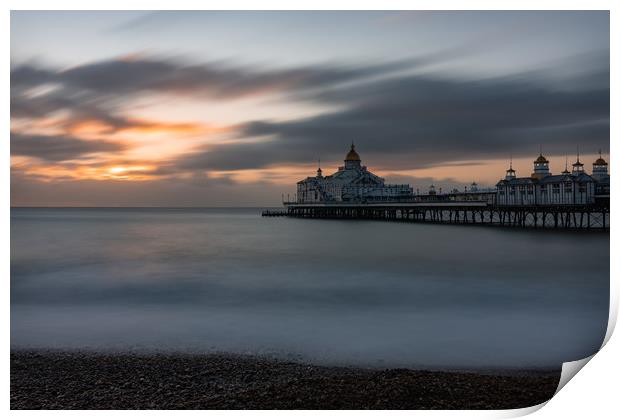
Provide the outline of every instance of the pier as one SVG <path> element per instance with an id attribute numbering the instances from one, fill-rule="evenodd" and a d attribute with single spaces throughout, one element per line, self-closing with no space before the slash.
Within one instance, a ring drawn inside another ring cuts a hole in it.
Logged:
<path id="1" fill-rule="evenodd" d="M 278 212 L 277 216 L 284 216 L 296 218 L 380 220 L 421 223 L 500 226 L 518 228 L 579 229 L 609 229 L 609 206 L 593 204 L 581 205 L 514 205 L 510 206 L 491 204 L 485 201 L 452 202 L 403 202 L 362 204 L 358 203 L 285 203 L 286 210 Z M 277 214 L 267 214 L 263 211 L 263 216 L 274 216 Z"/>
<path id="2" fill-rule="evenodd" d="M 284 216 L 298 218 L 329 219 L 356 219 L 445 224 L 498 226 L 512 228 L 609 230 L 610 216 L 610 180 L 607 163 L 599 150 L 599 157 L 592 165 L 592 175 L 587 174 L 578 154 L 570 172 L 566 160 L 564 171 L 555 175 L 551 173 L 548 159 L 541 154 L 533 161 L 533 172 L 528 176 L 517 177 L 512 160 L 504 178 L 499 180 L 494 187 L 481 188 L 474 182 L 462 191 L 455 189 L 445 192 L 431 184 L 426 193 L 415 190 L 407 184 L 387 184 L 384 179 L 371 172 L 363 165 L 353 143 L 342 165 L 334 174 L 324 176 L 319 162 L 316 174 L 297 182 L 297 190 L 291 201 L 289 193 L 286 200 L 282 197 L 284 209 L 279 211 L 266 210 L 262 215 L 267 217 Z"/>
<path id="3" fill-rule="evenodd" d="M 288 212 L 285 210 L 264 210 L 261 215 L 264 217 L 283 217 L 288 215 Z"/>

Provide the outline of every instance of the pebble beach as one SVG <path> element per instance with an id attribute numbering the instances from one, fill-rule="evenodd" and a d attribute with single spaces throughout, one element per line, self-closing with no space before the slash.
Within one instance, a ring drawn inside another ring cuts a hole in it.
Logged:
<path id="1" fill-rule="evenodd" d="M 560 370 L 485 372 L 430 371 L 403 369 L 369 369 L 354 367 L 328 367 L 266 358 L 221 354 L 198 355 L 180 354 L 134 354 L 44 351 L 11 351 L 11 409 L 506 409 L 527 407 L 544 402 L 553 396 L 560 378 Z"/>

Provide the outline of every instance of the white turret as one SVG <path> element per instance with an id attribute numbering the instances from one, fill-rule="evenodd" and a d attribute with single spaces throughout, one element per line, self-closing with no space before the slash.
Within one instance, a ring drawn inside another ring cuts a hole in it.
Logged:
<path id="1" fill-rule="evenodd" d="M 549 168 L 549 162 L 541 153 L 538 158 L 534 162 L 534 171 L 530 177 L 535 178 L 541 179 L 551 175 Z"/>
<path id="2" fill-rule="evenodd" d="M 505 180 L 509 181 L 516 178 L 516 173 L 512 166 L 512 158 L 511 156 L 510 162 L 510 166 L 508 170 L 506 172 Z"/>
<path id="3" fill-rule="evenodd" d="M 577 161 L 572 165 L 573 169 L 572 170 L 572 174 L 575 175 L 583 174 L 584 172 L 584 167 L 583 163 L 580 162 L 579 157 L 579 153 L 577 156 Z"/>
<path id="4" fill-rule="evenodd" d="M 602 157 L 601 151 L 599 149 L 599 157 L 593 164 L 592 177 L 599 182 L 604 179 L 608 177 L 608 164 Z"/>

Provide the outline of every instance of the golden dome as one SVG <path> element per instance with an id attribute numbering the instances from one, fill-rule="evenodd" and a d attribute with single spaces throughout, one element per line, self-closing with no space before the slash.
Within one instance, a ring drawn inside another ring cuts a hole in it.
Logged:
<path id="1" fill-rule="evenodd" d="M 549 162 L 542 154 L 533 162 L 536 163 L 549 163 Z"/>
<path id="2" fill-rule="evenodd" d="M 607 165 L 607 162 L 601 157 L 600 157 L 593 163 L 596 165 Z"/>
<path id="3" fill-rule="evenodd" d="M 355 147 L 353 143 L 350 150 L 348 153 L 345 158 L 345 161 L 361 161 L 360 157 L 356 151 L 355 152 Z"/>

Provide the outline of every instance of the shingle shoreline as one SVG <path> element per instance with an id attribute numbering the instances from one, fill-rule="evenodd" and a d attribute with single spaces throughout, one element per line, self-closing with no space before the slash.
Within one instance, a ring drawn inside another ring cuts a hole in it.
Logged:
<path id="1" fill-rule="evenodd" d="M 371 369 L 344 367 L 325 367 L 263 358 L 221 354 L 198 355 L 168 354 L 136 354 L 36 351 L 11 351 L 11 409 L 503 409 L 527 407 L 546 401 L 553 396 L 560 377 L 560 371 L 516 371 L 512 373 L 484 373 L 446 372 L 400 369 Z"/>

